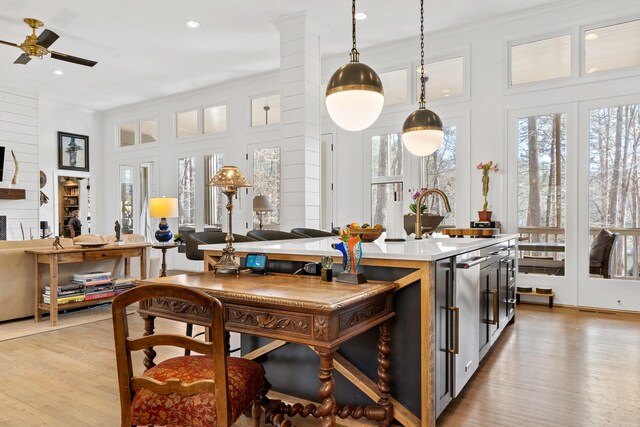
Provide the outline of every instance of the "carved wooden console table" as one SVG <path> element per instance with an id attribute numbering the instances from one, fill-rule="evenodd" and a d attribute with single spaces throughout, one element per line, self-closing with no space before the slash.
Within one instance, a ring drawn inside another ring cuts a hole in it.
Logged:
<path id="1" fill-rule="evenodd" d="M 320 405 L 280 405 L 275 413 L 268 414 L 277 426 L 282 419 L 282 414 L 323 417 L 323 426 L 334 426 L 336 416 L 341 417 L 365 418 L 377 421 L 380 426 L 390 425 L 393 418 L 393 407 L 390 397 L 389 375 L 390 335 L 387 321 L 394 316 L 393 307 L 393 296 L 396 283 L 373 281 L 363 285 L 355 285 L 322 281 L 317 277 L 272 274 L 264 276 L 243 273 L 239 275 L 216 275 L 212 271 L 138 281 L 138 285 L 153 283 L 172 283 L 199 289 L 217 298 L 223 303 L 227 330 L 275 339 L 274 346 L 285 342 L 308 345 L 320 355 Z M 378 355 L 378 405 L 363 407 L 337 406 L 333 393 L 335 386 L 333 376 L 334 358 L 341 343 L 376 326 L 379 326 Z M 142 303 L 139 312 L 145 320 L 146 335 L 154 334 L 154 317 L 167 318 L 205 326 L 208 314 L 198 307 L 174 300 L 154 299 Z M 149 348 L 146 352 L 145 364 L 148 368 L 154 366 L 155 351 Z M 252 358 L 258 356 L 250 354 L 244 357 Z"/>

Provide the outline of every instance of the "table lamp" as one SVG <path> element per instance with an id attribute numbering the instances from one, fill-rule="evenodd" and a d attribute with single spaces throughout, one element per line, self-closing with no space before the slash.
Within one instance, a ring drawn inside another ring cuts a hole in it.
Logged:
<path id="1" fill-rule="evenodd" d="M 262 230 L 263 228 L 263 216 L 267 213 L 276 209 L 266 196 L 261 195 L 259 196 L 255 196 L 253 200 L 253 211 L 257 214 L 259 221 L 259 229 Z"/>
<path id="2" fill-rule="evenodd" d="M 227 206 L 228 220 L 228 231 L 225 239 L 226 245 L 217 264 L 213 266 L 215 272 L 219 271 L 223 273 L 230 273 L 232 272 L 239 273 L 239 265 L 235 260 L 235 250 L 232 245 L 233 240 L 232 225 L 232 207 L 233 209 L 232 198 L 237 192 L 238 187 L 250 187 L 251 185 L 236 166 L 223 166 L 209 182 L 209 186 L 222 187 L 222 191 L 228 198 Z"/>
<path id="3" fill-rule="evenodd" d="M 155 218 L 161 218 L 159 225 L 159 229 L 155 233 L 156 240 L 161 243 L 166 243 L 170 241 L 173 235 L 165 218 L 178 217 L 178 202 L 177 198 L 167 198 L 163 197 L 161 198 L 150 198 L 150 217 Z"/>

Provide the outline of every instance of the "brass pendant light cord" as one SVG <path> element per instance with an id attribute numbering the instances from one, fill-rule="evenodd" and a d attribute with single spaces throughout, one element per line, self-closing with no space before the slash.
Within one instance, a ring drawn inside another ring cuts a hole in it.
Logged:
<path id="1" fill-rule="evenodd" d="M 355 16 L 356 12 L 356 0 L 352 0 L 352 49 L 350 54 L 351 62 L 359 62 L 359 53 L 356 47 L 356 20 Z"/>
<path id="2" fill-rule="evenodd" d="M 420 24 L 421 42 L 420 46 L 421 52 L 421 89 L 420 102 L 419 104 L 420 108 L 425 108 L 426 104 L 425 95 L 425 84 L 427 79 L 429 78 L 425 77 L 424 62 L 424 0 L 420 0 Z"/>

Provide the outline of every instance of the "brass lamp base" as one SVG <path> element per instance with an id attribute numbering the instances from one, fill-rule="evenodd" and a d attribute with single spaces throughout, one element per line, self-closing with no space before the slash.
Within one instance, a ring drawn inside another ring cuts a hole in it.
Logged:
<path id="1" fill-rule="evenodd" d="M 213 267 L 215 273 L 231 274 L 232 273 L 239 274 L 240 268 L 239 264 L 235 260 L 235 248 L 227 246 L 223 250 L 222 254 L 219 260 Z"/>

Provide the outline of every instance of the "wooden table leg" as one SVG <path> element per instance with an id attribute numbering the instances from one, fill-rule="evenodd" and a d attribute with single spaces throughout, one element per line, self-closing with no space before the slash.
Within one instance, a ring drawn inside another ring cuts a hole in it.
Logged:
<path id="1" fill-rule="evenodd" d="M 162 253 L 162 257 L 161 272 L 160 277 L 165 277 L 167 276 L 167 272 L 166 255 L 167 249 L 165 248 L 163 248 L 161 249 Z"/>
<path id="2" fill-rule="evenodd" d="M 58 259 L 58 255 L 51 255 L 50 260 L 49 266 L 50 270 L 50 293 L 49 291 L 50 299 L 49 309 L 50 317 L 50 326 L 57 326 L 58 320 Z"/>
<path id="3" fill-rule="evenodd" d="M 130 258 L 124 258 L 124 272 L 125 276 L 130 276 Z"/>
<path id="4" fill-rule="evenodd" d="M 36 323 L 42 321 L 42 310 L 40 307 L 40 303 L 42 300 L 42 294 L 43 290 L 41 272 L 42 274 L 40 265 L 38 261 L 38 254 L 34 255 L 35 259 L 35 299 L 34 314 Z"/>
<path id="5" fill-rule="evenodd" d="M 337 409 L 333 392 L 335 388 L 335 381 L 333 377 L 333 356 L 336 350 L 316 349 L 320 357 L 320 369 L 319 378 L 321 382 L 321 385 L 319 389 L 319 395 L 321 399 L 321 404 L 317 409 L 317 414 L 314 414 L 314 417 L 321 417 L 323 418 L 321 426 L 326 427 L 335 426 L 335 413 Z"/>
<path id="6" fill-rule="evenodd" d="M 549 308 L 553 308 L 554 296 L 550 296 L 549 299 Z"/>
<path id="7" fill-rule="evenodd" d="M 379 326 L 378 357 L 378 387 L 379 395 L 378 406 L 384 409 L 387 415 L 385 419 L 377 422 L 379 426 L 390 426 L 393 420 L 393 406 L 391 402 L 390 387 L 390 376 L 389 371 L 391 363 L 390 358 L 391 349 L 389 345 L 390 339 L 390 332 L 388 322 L 384 322 Z"/>
<path id="8" fill-rule="evenodd" d="M 157 354 L 154 349 L 151 347 L 143 350 L 145 357 L 143 363 L 146 368 L 149 369 L 155 366 L 154 360 Z M 155 316 L 146 315 L 142 315 L 144 322 L 144 327 L 145 331 L 142 336 L 149 336 L 154 334 L 154 326 Z"/>
<path id="9" fill-rule="evenodd" d="M 140 265 L 140 275 L 141 279 L 147 279 L 147 270 L 146 272 L 147 266 L 147 248 L 141 248 Z"/>

